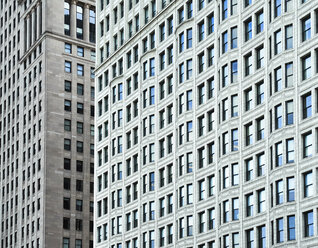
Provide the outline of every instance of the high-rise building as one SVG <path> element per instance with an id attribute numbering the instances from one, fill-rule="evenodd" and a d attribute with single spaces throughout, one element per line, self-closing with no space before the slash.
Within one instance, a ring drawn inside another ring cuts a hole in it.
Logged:
<path id="1" fill-rule="evenodd" d="M 95 1 L 84 0 L 78 1 L 48 0 L 0 0 L 0 157 L 1 177 L 0 216 L 1 228 L 0 232 L 1 248 L 14 247 L 28 248 L 51 247 L 93 247 L 93 178 L 94 166 L 93 162 L 94 146 L 94 79 L 95 53 Z"/>
<path id="2" fill-rule="evenodd" d="M 316 247 L 318 243 L 318 77 L 318 6 L 315 0 L 130 0 L 102 0 L 97 2 L 96 127 L 95 210 L 95 247 L 126 248 L 183 247 L 209 248 L 246 247 Z"/>

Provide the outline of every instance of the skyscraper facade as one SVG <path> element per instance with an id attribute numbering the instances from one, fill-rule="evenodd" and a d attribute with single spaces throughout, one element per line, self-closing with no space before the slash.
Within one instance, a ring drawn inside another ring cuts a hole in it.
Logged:
<path id="1" fill-rule="evenodd" d="M 125 248 L 184 247 L 210 248 L 243 247 L 249 248 L 280 247 L 316 247 L 318 243 L 318 199 L 317 195 L 318 127 L 318 6 L 316 0 L 177 0 L 173 1 L 155 0 L 99 0 L 97 4 L 96 134 L 95 203 L 95 247 Z"/>
<path id="2" fill-rule="evenodd" d="M 95 54 L 95 2 L 87 0 L 80 1 L 18 0 L 0 0 L 0 149 L 1 183 L 0 210 L 1 229 L 0 233 L 1 247 L 19 247 L 23 248 L 48 247 L 93 247 L 93 178 L 94 166 L 93 161 L 94 145 L 94 78 Z"/>

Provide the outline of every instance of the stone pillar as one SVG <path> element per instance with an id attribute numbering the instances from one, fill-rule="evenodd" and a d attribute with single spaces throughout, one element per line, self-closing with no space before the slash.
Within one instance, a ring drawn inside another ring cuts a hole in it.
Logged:
<path id="1" fill-rule="evenodd" d="M 32 9 L 31 12 L 32 25 L 31 30 L 31 40 L 32 44 L 34 43 L 37 37 L 36 28 L 37 22 L 35 12 L 37 11 L 34 9 Z"/>
<path id="2" fill-rule="evenodd" d="M 89 5 L 87 4 L 84 5 L 83 18 L 83 35 L 84 41 L 90 42 L 89 41 Z"/>
<path id="3" fill-rule="evenodd" d="M 71 3 L 70 9 L 71 7 L 70 14 L 70 29 L 71 37 L 76 38 L 76 4 L 77 2 L 73 0 Z"/>
<path id="4" fill-rule="evenodd" d="M 28 15 L 24 18 L 26 18 L 26 38 L 25 36 L 26 40 L 26 48 L 25 50 L 27 51 L 31 45 L 30 42 L 29 36 L 31 31 L 30 26 L 30 15 Z"/>
<path id="5" fill-rule="evenodd" d="M 26 18 L 22 21 L 24 22 L 23 29 L 23 39 L 20 40 L 23 40 L 24 52 L 27 50 L 27 38 L 26 40 L 27 34 L 26 36 L 27 32 L 27 22 Z"/>
<path id="6" fill-rule="evenodd" d="M 38 2 L 37 7 L 36 5 L 37 17 L 37 37 L 39 38 L 42 33 L 42 20 L 41 16 L 42 16 L 41 10 L 42 6 L 42 2 Z"/>

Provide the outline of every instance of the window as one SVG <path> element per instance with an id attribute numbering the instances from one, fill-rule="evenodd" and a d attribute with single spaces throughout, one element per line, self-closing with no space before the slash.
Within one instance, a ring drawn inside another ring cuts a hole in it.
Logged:
<path id="1" fill-rule="evenodd" d="M 84 130 L 83 123 L 84 122 L 77 122 L 77 133 L 79 134 L 83 134 L 83 128 Z"/>
<path id="2" fill-rule="evenodd" d="M 257 63 L 256 67 L 258 68 L 256 69 L 259 69 L 263 67 L 264 67 L 264 49 L 263 45 L 257 48 L 256 49 Z"/>
<path id="3" fill-rule="evenodd" d="M 179 65 L 179 83 L 183 83 L 184 81 L 184 64 L 183 63 Z"/>
<path id="4" fill-rule="evenodd" d="M 234 117 L 238 116 L 238 95 L 235 95 L 231 96 L 231 116 Z"/>
<path id="5" fill-rule="evenodd" d="M 78 64 L 77 65 L 77 75 L 80 76 L 84 76 L 84 65 Z"/>
<path id="6" fill-rule="evenodd" d="M 84 109 L 83 111 L 84 107 L 83 103 L 77 103 L 77 113 L 82 114 L 83 114 L 83 113 Z"/>
<path id="7" fill-rule="evenodd" d="M 208 55 L 208 66 L 212 66 L 214 63 L 214 46 L 212 45 L 213 46 L 209 47 L 207 51 Z"/>
<path id="8" fill-rule="evenodd" d="M 165 27 L 164 23 L 159 26 L 160 32 L 160 41 L 163 41 L 165 38 Z"/>
<path id="9" fill-rule="evenodd" d="M 275 107 L 275 129 L 283 128 L 282 127 L 283 122 L 282 119 L 282 105 L 280 104 L 276 106 Z"/>
<path id="10" fill-rule="evenodd" d="M 281 67 L 279 67 L 275 69 L 274 72 L 275 88 L 275 92 L 282 90 L 282 85 L 283 87 L 282 80 L 282 71 Z"/>
<path id="11" fill-rule="evenodd" d="M 285 86 L 287 87 L 291 87 L 293 84 L 293 64 L 291 61 L 290 63 L 286 63 L 285 66 L 285 74 L 286 72 L 285 81 Z"/>
<path id="12" fill-rule="evenodd" d="M 295 182 L 294 177 L 289 177 L 291 178 L 287 178 L 287 201 L 290 202 L 294 201 L 295 199 Z"/>
<path id="13" fill-rule="evenodd" d="M 77 5 L 76 8 L 76 37 L 79 39 L 83 39 L 83 7 Z"/>
<path id="14" fill-rule="evenodd" d="M 199 34 L 199 42 L 203 40 L 204 38 L 204 22 L 202 22 L 198 24 Z"/>
<path id="15" fill-rule="evenodd" d="M 264 29 L 264 15 L 262 10 L 260 13 L 259 11 L 256 15 L 256 21 L 257 23 L 256 28 L 256 32 L 257 34 L 263 31 Z"/>
<path id="16" fill-rule="evenodd" d="M 304 196 L 305 198 L 308 197 L 312 196 L 314 192 L 313 179 L 313 175 L 312 171 L 308 171 L 310 172 L 307 172 L 303 174 L 304 190 Z"/>
<path id="17" fill-rule="evenodd" d="M 204 53 L 202 53 L 198 55 L 199 69 L 199 73 L 203 72 L 204 68 Z"/>
<path id="18" fill-rule="evenodd" d="M 215 210 L 213 207 L 212 209 L 208 209 L 208 229 L 210 230 L 215 228 Z"/>
<path id="19" fill-rule="evenodd" d="M 64 82 L 65 84 L 64 83 L 65 87 L 65 91 L 67 92 L 71 92 L 71 81 L 64 80 L 66 81 Z"/>
<path id="20" fill-rule="evenodd" d="M 235 83 L 237 82 L 238 74 L 238 68 L 237 61 L 232 61 L 231 64 L 231 83 Z"/>
<path id="21" fill-rule="evenodd" d="M 187 43 L 186 44 L 187 48 L 192 48 L 192 29 L 187 29 Z"/>
<path id="22" fill-rule="evenodd" d="M 222 0 L 222 20 L 225 20 L 228 16 L 228 0 Z"/>
<path id="23" fill-rule="evenodd" d="M 305 41 L 311 38 L 311 22 L 310 15 L 302 19 L 302 41 Z"/>
<path id="24" fill-rule="evenodd" d="M 274 0 L 274 5 L 275 3 L 274 8 L 274 16 L 275 18 L 281 15 L 281 1 L 283 0 Z"/>
<path id="25" fill-rule="evenodd" d="M 72 45 L 68 43 L 65 43 L 65 53 L 71 54 L 72 52 Z"/>
<path id="26" fill-rule="evenodd" d="M 314 224 L 313 215 L 313 211 L 308 211 L 303 214 L 304 220 L 305 237 L 310 237 L 314 235 Z"/>
<path id="27" fill-rule="evenodd" d="M 204 200 L 205 198 L 205 182 L 204 180 L 200 180 L 198 183 L 199 187 L 199 201 Z"/>
<path id="28" fill-rule="evenodd" d="M 248 123 L 250 124 L 246 124 L 245 127 L 245 133 L 246 137 L 245 138 L 246 146 L 248 146 L 252 144 L 253 142 L 253 136 L 252 123 Z"/>
<path id="29" fill-rule="evenodd" d="M 202 117 L 201 115 L 198 119 L 198 135 L 200 138 L 203 134 L 204 136 L 205 131 L 204 120 L 204 114 Z"/>
<path id="30" fill-rule="evenodd" d="M 84 96 L 84 85 L 83 84 L 79 84 L 78 82 L 77 87 L 77 94 L 82 96 L 83 94 Z"/>
<path id="31" fill-rule="evenodd" d="M 248 41 L 252 39 L 252 19 L 250 18 L 244 22 L 245 30 L 245 41 Z"/>
<path id="32" fill-rule="evenodd" d="M 65 66 L 65 72 L 71 73 L 71 62 L 69 61 L 65 61 L 64 68 Z"/>
<path id="33" fill-rule="evenodd" d="M 205 88 L 204 84 L 201 84 L 198 88 L 198 95 L 199 105 L 203 104 L 205 100 Z"/>
<path id="34" fill-rule="evenodd" d="M 228 153 L 229 151 L 229 136 L 227 132 L 225 133 L 223 133 L 222 136 L 222 142 L 223 140 L 222 147 L 223 155 Z"/>
<path id="35" fill-rule="evenodd" d="M 246 196 L 246 216 L 248 217 L 253 215 L 253 194 L 250 194 Z"/>
<path id="36" fill-rule="evenodd" d="M 264 117 L 262 117 L 256 120 L 257 130 L 257 140 L 260 140 L 264 139 L 265 135 L 265 130 L 264 132 L 265 126 L 265 122 Z"/>
<path id="37" fill-rule="evenodd" d="M 302 97 L 303 113 L 303 119 L 310 118 L 312 115 L 312 100 L 311 93 L 309 93 L 303 96 Z"/>
<path id="38" fill-rule="evenodd" d="M 84 150 L 83 146 L 83 142 L 79 141 L 78 140 L 76 144 L 77 152 L 83 153 L 83 148 Z"/>
<path id="39" fill-rule="evenodd" d="M 274 35 L 274 53 L 275 55 L 281 53 L 282 51 L 282 34 L 281 30 L 279 30 L 275 32 Z"/>
<path id="40" fill-rule="evenodd" d="M 96 14 L 94 10 L 90 9 L 89 12 L 89 38 L 90 42 L 95 42 L 95 32 L 96 18 Z"/>
<path id="41" fill-rule="evenodd" d="M 168 19 L 168 35 L 171 35 L 173 32 L 173 18 L 171 17 L 169 18 Z"/>
<path id="42" fill-rule="evenodd" d="M 82 248 L 82 240 L 80 239 L 76 239 L 75 242 L 75 248 Z"/>
<path id="43" fill-rule="evenodd" d="M 72 150 L 71 149 L 71 140 L 69 139 L 64 139 L 64 149 L 68 151 Z"/>
<path id="44" fill-rule="evenodd" d="M 81 57 L 84 57 L 84 48 L 82 47 L 77 47 L 77 55 Z"/>
<path id="45" fill-rule="evenodd" d="M 250 53 L 248 54 L 244 57 L 245 61 L 245 76 L 251 75 L 252 73 L 252 54 Z"/>
<path id="46" fill-rule="evenodd" d="M 187 61 L 187 71 L 186 76 L 187 80 L 191 78 L 192 76 L 192 59 L 188 60 Z"/>
<path id="47" fill-rule="evenodd" d="M 205 5 L 205 1 L 204 3 L 205 0 L 199 0 L 199 10 L 203 9 Z"/>
<path id="48" fill-rule="evenodd" d="M 68 238 L 63 238 L 63 248 L 70 248 L 70 239 Z"/>
<path id="49" fill-rule="evenodd" d="M 228 188 L 229 186 L 229 179 L 230 181 L 229 174 L 229 168 L 230 167 L 227 166 L 223 167 L 223 188 Z"/>
<path id="50" fill-rule="evenodd" d="M 236 162 L 235 164 L 232 164 L 232 186 L 235 186 L 239 184 L 239 166 Z"/>
<path id="51" fill-rule="evenodd" d="M 257 158 L 257 176 L 263 176 L 265 173 L 265 157 L 264 153 L 261 153 L 256 156 Z"/>
<path id="52" fill-rule="evenodd" d="M 187 216 L 187 236 L 192 236 L 193 234 L 193 216 Z"/>
<path id="53" fill-rule="evenodd" d="M 184 20 L 184 8 L 183 7 L 178 10 L 179 24 L 183 22 Z"/>
<path id="54" fill-rule="evenodd" d="M 275 157 L 276 167 L 278 167 L 282 165 L 283 163 L 283 154 L 282 156 L 283 151 L 282 142 L 279 142 L 275 144 Z"/>
<path id="55" fill-rule="evenodd" d="M 286 50 L 294 48 L 293 47 L 293 26 L 291 25 L 287 25 L 289 26 L 285 26 L 285 48 Z"/>
<path id="56" fill-rule="evenodd" d="M 232 151 L 238 151 L 238 138 L 239 140 L 238 135 L 238 129 L 232 129 L 232 144 L 231 148 L 232 146 Z"/>
<path id="57" fill-rule="evenodd" d="M 252 107 L 252 88 L 247 88 L 249 89 L 245 90 L 245 111 L 249 111 Z"/>
<path id="58" fill-rule="evenodd" d="M 64 2 L 64 34 L 70 36 L 70 4 L 68 2 Z"/>
<path id="59" fill-rule="evenodd" d="M 293 3 L 292 0 L 285 0 L 285 12 L 287 12 L 291 11 L 293 7 Z"/>
<path id="60" fill-rule="evenodd" d="M 151 77 L 155 75 L 155 60 L 156 59 L 152 58 L 150 60 L 150 75 L 149 76 Z"/>
<path id="61" fill-rule="evenodd" d="M 223 204 L 223 223 L 225 223 L 229 222 L 230 218 L 229 220 L 230 215 L 229 208 L 229 201 L 227 200 L 228 201 L 224 201 Z"/>
<path id="62" fill-rule="evenodd" d="M 266 201 L 265 203 L 266 198 L 265 193 L 265 189 L 261 189 L 263 190 L 258 190 L 258 212 L 260 213 L 265 211 L 266 209 Z"/>
<path id="63" fill-rule="evenodd" d="M 284 200 L 283 189 L 283 180 L 278 180 L 280 181 L 276 181 L 276 205 L 282 204 Z"/>
<path id="64" fill-rule="evenodd" d="M 276 240 L 277 238 L 277 243 L 281 243 L 284 242 L 284 223 L 283 218 L 280 218 L 276 220 L 276 227 L 277 233 Z"/>
<path id="65" fill-rule="evenodd" d="M 237 14 L 238 6 L 237 0 L 231 0 L 231 15 L 236 15 Z"/>
<path id="66" fill-rule="evenodd" d="M 260 226 L 256 229 L 258 229 L 258 240 L 259 248 L 265 248 L 266 246 L 266 229 L 265 225 L 261 226 Z"/>
<path id="67" fill-rule="evenodd" d="M 150 35 L 150 47 L 151 49 L 155 48 L 155 32 L 152 32 Z"/>
<path id="68" fill-rule="evenodd" d="M 295 225 L 295 217 L 293 214 L 292 216 L 288 216 L 287 219 L 287 236 L 288 234 L 287 239 L 288 241 L 293 240 L 297 239 L 296 238 Z"/>
<path id="69" fill-rule="evenodd" d="M 71 131 L 71 120 L 65 119 L 64 120 L 64 130 L 67 131 Z"/>
<path id="70" fill-rule="evenodd" d="M 212 14 L 208 16 L 208 34 L 210 34 L 214 32 L 214 15 L 212 12 Z"/>
<path id="71" fill-rule="evenodd" d="M 227 52 L 228 48 L 228 35 L 227 31 L 223 33 L 222 36 L 222 53 L 223 53 Z"/>
<path id="72" fill-rule="evenodd" d="M 256 85 L 257 97 L 257 105 L 262 104 L 264 101 L 264 84 L 265 83 L 261 82 Z"/>
<path id="73" fill-rule="evenodd" d="M 254 167 L 252 158 L 249 159 L 248 158 L 245 162 L 246 170 L 246 181 L 249 181 L 253 179 L 253 173 Z"/>
<path id="74" fill-rule="evenodd" d="M 226 65 L 225 64 L 222 68 L 222 87 L 226 87 L 229 83 L 228 78 L 228 66 Z"/>
<path id="75" fill-rule="evenodd" d="M 64 216 L 63 221 L 63 229 L 65 229 L 69 230 L 70 228 L 70 218 L 65 218 Z"/>
<path id="76" fill-rule="evenodd" d="M 82 200 L 78 200 L 77 198 L 76 203 L 76 210 L 78 211 L 82 211 L 83 209 L 83 201 Z"/>
<path id="77" fill-rule="evenodd" d="M 302 80 L 305 80 L 311 77 L 311 58 L 310 54 L 307 55 L 302 58 Z"/>
<path id="78" fill-rule="evenodd" d="M 246 231 L 246 244 L 247 246 L 245 247 L 250 248 L 254 248 L 254 230 L 252 229 L 250 229 Z"/>
<path id="79" fill-rule="evenodd" d="M 245 4 L 245 7 L 247 7 L 252 4 L 252 0 L 244 0 Z"/>
<path id="80" fill-rule="evenodd" d="M 291 139 L 287 139 L 286 142 L 286 162 L 289 163 L 293 163 L 295 158 L 294 149 L 295 149 L 294 146 L 294 140 L 293 138 Z"/>
<path id="81" fill-rule="evenodd" d="M 233 198 L 232 201 L 232 220 L 238 220 L 239 218 L 239 199 L 237 198 Z"/>

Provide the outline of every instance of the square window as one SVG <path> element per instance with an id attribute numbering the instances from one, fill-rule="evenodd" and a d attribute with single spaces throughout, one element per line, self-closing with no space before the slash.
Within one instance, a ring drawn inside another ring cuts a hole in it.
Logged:
<path id="1" fill-rule="evenodd" d="M 77 55 L 81 57 L 84 57 L 84 48 L 82 47 L 77 47 Z"/>

